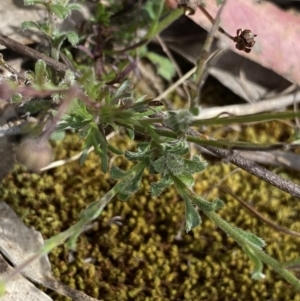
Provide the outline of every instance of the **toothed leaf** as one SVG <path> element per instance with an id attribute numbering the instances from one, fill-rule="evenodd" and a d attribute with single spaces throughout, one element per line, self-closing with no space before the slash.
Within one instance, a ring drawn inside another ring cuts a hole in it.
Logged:
<path id="1" fill-rule="evenodd" d="M 168 187 L 173 184 L 173 181 L 169 178 L 171 177 L 166 176 L 166 177 L 161 179 L 157 182 L 151 184 L 151 194 L 153 197 L 157 197 Z"/>
<path id="2" fill-rule="evenodd" d="M 112 166 L 110 170 L 110 174 L 111 178 L 115 180 L 119 180 L 120 179 L 126 175 L 126 172 L 115 166 Z"/>
<path id="3" fill-rule="evenodd" d="M 189 172 L 192 174 L 199 172 L 202 172 L 207 166 L 207 162 L 204 160 L 199 156 L 193 156 L 192 160 L 184 159 L 184 164 L 188 172 Z"/>

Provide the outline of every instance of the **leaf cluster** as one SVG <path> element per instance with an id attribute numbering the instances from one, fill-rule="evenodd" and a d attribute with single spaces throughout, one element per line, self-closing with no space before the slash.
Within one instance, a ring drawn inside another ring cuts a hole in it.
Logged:
<path id="1" fill-rule="evenodd" d="M 23 23 L 22 29 L 34 29 L 40 31 L 50 42 L 50 56 L 58 61 L 63 51 L 74 70 L 68 70 L 62 75 L 50 70 L 45 61 L 40 60 L 36 63 L 35 70 L 28 75 L 37 94 L 46 91 L 53 104 L 51 115 L 53 120 L 43 134 L 49 136 L 55 129 L 61 131 L 70 130 L 78 134 L 83 140 L 83 151 L 79 160 L 83 165 L 90 150 L 94 150 L 101 161 L 102 172 L 108 173 L 116 182 L 115 186 L 100 199 L 90 204 L 80 217 L 78 223 L 51 239 L 46 247 L 48 252 L 67 239 L 70 247 L 74 248 L 78 237 L 86 224 L 98 217 L 107 204 L 117 197 L 123 200 L 127 199 L 138 191 L 145 171 L 157 177 L 157 181 L 151 182 L 150 193 L 152 197 L 158 197 L 169 187 L 173 185 L 185 204 L 185 218 L 186 232 L 201 224 L 200 212 L 215 222 L 217 226 L 233 238 L 243 249 L 254 264 L 253 278 L 259 279 L 263 278 L 262 268 L 264 263 L 269 264 L 284 277 L 299 288 L 300 284 L 275 261 L 262 251 L 265 242 L 253 234 L 237 228 L 223 220 L 216 211 L 225 204 L 219 199 L 210 202 L 194 192 L 194 174 L 202 172 L 208 164 L 199 155 L 191 156 L 190 146 L 187 140 L 187 133 L 195 123 L 194 116 L 199 108 L 163 112 L 162 102 L 137 95 L 129 79 L 129 73 L 136 67 L 135 54 L 146 58 L 158 65 L 159 74 L 169 81 L 174 76 L 174 71 L 169 60 L 151 52 L 145 46 L 154 36 L 162 31 L 179 14 L 177 12 L 164 17 L 165 10 L 163 2 L 159 0 L 147 1 L 140 15 L 146 18 L 140 24 L 148 29 L 136 52 L 125 37 L 133 36 L 133 28 L 130 23 L 120 26 L 115 38 L 112 37 L 112 27 L 121 22 L 114 21 L 117 15 L 107 9 L 103 4 L 99 3 L 94 15 L 90 20 L 96 29 L 94 44 L 87 46 L 83 43 L 80 48 L 85 55 L 81 55 L 76 59 L 71 51 L 64 49 L 63 44 L 66 40 L 73 46 L 82 40 L 87 42 L 92 33 L 80 36 L 75 31 L 63 32 L 57 29 L 56 19 L 64 20 L 75 10 L 79 10 L 81 6 L 68 0 L 24 0 L 26 5 L 42 4 L 48 13 L 48 18 L 43 22 L 38 23 L 29 21 Z M 126 134 L 132 139 L 136 139 L 136 134 L 141 132 L 143 141 L 137 144 L 136 150 L 123 152 L 110 144 L 106 137 L 112 131 Z M 123 156 L 134 164 L 126 172 L 113 165 L 110 160 L 112 155 Z M 115 51 L 111 44 L 118 47 L 123 46 L 124 51 Z M 101 22 L 101 26 L 96 26 L 96 22 Z"/>

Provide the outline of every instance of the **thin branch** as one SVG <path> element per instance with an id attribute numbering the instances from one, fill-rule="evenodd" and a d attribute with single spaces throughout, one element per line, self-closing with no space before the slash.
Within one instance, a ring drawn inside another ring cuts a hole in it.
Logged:
<path id="1" fill-rule="evenodd" d="M 277 175 L 265 168 L 253 162 L 246 159 L 240 155 L 238 151 L 230 149 L 229 150 L 207 145 L 200 142 L 197 136 L 201 135 L 197 131 L 189 129 L 186 137 L 187 141 L 195 143 L 199 145 L 208 150 L 217 156 L 222 158 L 231 163 L 237 166 L 251 174 L 280 189 L 286 192 L 295 197 L 300 198 L 300 186 L 292 182 Z M 162 136 L 173 138 L 177 138 L 177 134 L 171 131 L 163 126 L 155 125 L 155 129 L 157 133 Z M 141 132 L 145 132 L 144 131 L 143 127 L 136 126 L 137 130 Z"/>
<path id="2" fill-rule="evenodd" d="M 290 230 L 277 224 L 271 220 L 270 220 L 266 218 L 260 213 L 257 211 L 251 206 L 250 206 L 239 197 L 233 193 L 230 189 L 229 189 L 225 187 L 221 186 L 218 188 L 224 191 L 224 192 L 229 194 L 234 198 L 247 209 L 258 218 L 275 229 L 286 234 L 293 236 L 300 237 L 300 233 L 295 231 Z"/>
<path id="3" fill-rule="evenodd" d="M 250 161 L 239 155 L 238 151 L 234 151 L 222 149 L 205 145 L 203 147 L 210 151 L 219 157 L 223 158 L 235 165 L 241 168 L 251 174 L 282 190 L 286 192 L 295 197 L 300 198 L 300 187 L 294 183 L 275 174 L 267 169 L 255 163 Z"/>
<path id="4" fill-rule="evenodd" d="M 177 63 L 174 57 L 170 51 L 168 47 L 160 36 L 161 35 L 157 35 L 156 38 L 159 43 L 161 46 L 163 50 L 166 54 L 167 56 L 173 64 L 179 78 L 183 77 L 183 75 L 179 65 Z M 183 82 L 183 89 L 189 102 L 190 102 L 190 93 L 188 87 Z"/>
<path id="5" fill-rule="evenodd" d="M 295 95 L 293 94 L 283 95 L 285 96 L 275 97 L 271 99 L 266 99 L 255 103 L 247 104 L 230 105 L 226 106 L 209 108 L 202 108 L 200 114 L 196 118 L 206 119 L 207 118 L 212 118 L 226 112 L 231 115 L 238 116 L 242 116 L 252 114 L 254 114 L 276 110 L 279 110 L 286 107 L 300 102 L 300 94 Z"/>
<path id="6" fill-rule="evenodd" d="M 219 28 L 220 18 L 220 16 L 225 6 L 227 0 L 223 0 L 223 2 L 220 8 L 219 9 L 210 31 L 208 34 L 201 52 L 200 58 L 198 60 L 197 64 L 197 68 L 195 80 L 197 87 L 198 91 L 197 96 L 192 98 L 190 105 L 190 109 L 192 110 L 197 107 L 200 102 L 201 94 L 201 90 L 204 84 L 204 79 L 207 71 L 206 70 L 206 63 L 209 56 L 210 51 L 213 41 L 215 33 Z M 198 7 L 201 8 L 201 6 Z"/>
<path id="7" fill-rule="evenodd" d="M 22 44 L 0 33 L 0 44 L 15 52 L 23 55 L 30 58 L 35 61 L 39 60 L 40 59 L 44 60 L 48 66 L 55 70 L 59 72 L 66 72 L 69 68 L 70 70 L 69 66 L 67 66 L 36 50 Z M 81 75 L 77 72 L 74 73 L 78 77 Z"/>
<path id="8" fill-rule="evenodd" d="M 0 54 L 0 66 L 1 66 L 6 69 L 6 70 L 12 74 L 18 78 L 16 79 L 26 80 L 25 76 L 23 76 L 25 75 L 19 72 L 5 61 L 2 54 Z"/>
<path id="9" fill-rule="evenodd" d="M 213 18 L 203 6 L 199 5 L 198 6 L 198 7 L 202 12 L 209 20 L 213 25 L 215 21 Z M 219 32 L 223 34 L 230 39 L 234 41 L 234 37 L 227 33 L 223 28 L 219 26 L 217 29 Z M 225 0 L 223 3 L 224 4 Z"/>

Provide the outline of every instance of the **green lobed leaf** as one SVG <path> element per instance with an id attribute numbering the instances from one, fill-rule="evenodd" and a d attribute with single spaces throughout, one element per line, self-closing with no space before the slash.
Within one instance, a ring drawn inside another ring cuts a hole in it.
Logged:
<path id="1" fill-rule="evenodd" d="M 124 152 L 118 149 L 111 145 L 112 144 L 107 143 L 107 146 L 108 150 L 117 155 L 124 155 Z"/>
<path id="2" fill-rule="evenodd" d="M 196 196 L 198 197 L 193 197 L 193 202 L 201 209 L 199 210 L 208 211 L 214 211 L 214 204 L 211 202 L 209 202 L 200 196 Z"/>
<path id="3" fill-rule="evenodd" d="M 158 0 L 154 0 L 152 1 L 147 1 L 145 5 L 145 9 L 149 15 L 152 20 L 155 20 L 157 17 L 157 13 L 160 7 L 160 2 L 162 2 Z"/>
<path id="4" fill-rule="evenodd" d="M 82 153 L 79 159 L 79 164 L 82 166 L 85 162 L 88 156 L 88 152 L 89 148 L 85 148 L 82 152 Z"/>
<path id="5" fill-rule="evenodd" d="M 61 47 L 62 44 L 66 38 L 67 38 L 66 33 L 62 32 L 56 32 L 53 34 L 52 43 L 56 51 L 59 51 Z M 58 59 L 58 54 L 57 57 Z"/>
<path id="6" fill-rule="evenodd" d="M 130 86 L 130 82 L 129 80 L 125 80 L 117 90 L 115 93 L 114 97 L 117 97 L 123 94 Z"/>
<path id="7" fill-rule="evenodd" d="M 39 26 L 41 31 L 47 36 L 52 38 L 51 33 L 52 33 L 51 28 L 48 23 L 44 22 L 46 23 L 40 23 Z"/>
<path id="8" fill-rule="evenodd" d="M 84 127 L 90 123 L 91 121 L 91 119 L 87 119 L 82 116 L 72 115 L 66 115 L 68 116 L 64 116 L 64 120 L 58 124 L 57 129 L 62 130 L 69 128 L 74 129 L 80 129 Z"/>
<path id="9" fill-rule="evenodd" d="M 147 12 L 148 12 L 149 16 L 152 20 L 150 27 L 148 30 L 148 35 L 147 33 L 146 38 L 153 37 L 160 32 L 157 31 L 159 20 L 161 17 L 164 7 L 164 1 L 158 0 L 152 0 L 150 1 L 146 1 L 145 7 Z"/>
<path id="10" fill-rule="evenodd" d="M 150 143 L 148 142 L 142 142 L 137 144 L 137 148 L 139 152 L 144 152 L 148 151 L 150 147 Z"/>
<path id="11" fill-rule="evenodd" d="M 186 232 L 188 232 L 195 227 L 201 224 L 202 221 L 200 216 L 198 212 L 192 204 L 193 199 L 190 197 L 189 192 L 186 188 L 186 187 L 181 181 L 178 177 L 172 175 L 171 177 L 174 181 L 175 185 L 174 185 L 180 195 L 184 201 L 185 205 L 185 214 L 186 228 Z"/>
<path id="12" fill-rule="evenodd" d="M 131 129 L 127 128 L 126 130 L 128 135 L 130 139 L 130 140 L 134 140 L 135 136 L 135 132 Z"/>
<path id="13" fill-rule="evenodd" d="M 184 164 L 188 172 L 192 174 L 199 172 L 202 172 L 207 166 L 207 162 L 199 156 L 197 155 L 195 156 L 193 156 L 191 160 L 187 159 L 184 159 Z"/>
<path id="14" fill-rule="evenodd" d="M 251 248 L 252 247 L 246 246 L 244 246 L 243 249 L 244 251 L 248 256 L 254 265 L 254 269 L 252 273 L 252 279 L 258 280 L 262 280 L 266 277 L 265 276 L 263 273 L 263 265 L 261 260 L 260 259 Z"/>
<path id="15" fill-rule="evenodd" d="M 191 106 L 190 111 L 193 116 L 198 116 L 199 115 L 201 110 L 200 111 L 200 107 L 192 107 Z"/>
<path id="16" fill-rule="evenodd" d="M 136 174 L 128 184 L 126 188 L 125 194 L 126 193 L 130 194 L 130 195 L 135 193 L 139 189 L 141 181 L 143 174 L 143 170 L 142 170 Z"/>
<path id="17" fill-rule="evenodd" d="M 108 172 L 108 156 L 106 151 L 103 151 L 101 157 L 101 167 L 103 172 L 106 173 Z"/>
<path id="18" fill-rule="evenodd" d="M 156 160 L 151 162 L 151 165 L 157 173 L 161 173 L 159 174 L 164 175 L 166 173 L 168 173 L 168 171 L 166 167 L 166 159 L 165 157 L 161 157 Z"/>
<path id="19" fill-rule="evenodd" d="M 178 175 L 178 177 L 187 187 L 192 188 L 195 182 L 194 178 L 193 178 L 192 174 L 188 173 L 185 173 Z"/>
<path id="20" fill-rule="evenodd" d="M 132 105 L 132 93 L 130 92 L 123 92 L 123 93 L 118 95 L 114 95 L 114 96 L 111 100 L 110 98 L 110 103 L 114 104 L 118 104 L 121 99 L 122 101 L 122 103 L 128 104 L 130 106 L 131 103 Z"/>
<path id="21" fill-rule="evenodd" d="M 102 150 L 98 149 L 97 141 L 95 139 L 95 128 L 91 126 L 89 126 L 86 130 L 85 132 L 86 138 L 84 142 L 83 151 L 81 156 L 79 160 L 80 164 L 83 165 L 88 155 L 88 151 L 91 146 L 93 146 L 95 147 L 95 151 L 100 155 L 101 151 Z"/>
<path id="22" fill-rule="evenodd" d="M 186 141 L 176 140 L 177 141 L 168 142 L 170 143 L 165 143 L 165 149 L 171 153 L 178 155 L 185 155 L 189 153 L 189 146 L 187 142 Z"/>
<path id="23" fill-rule="evenodd" d="M 131 193 L 126 193 L 122 192 L 124 193 L 118 193 L 118 195 L 117 195 L 120 200 L 122 201 L 126 201 L 131 195 Z"/>
<path id="24" fill-rule="evenodd" d="M 95 20 L 97 24 L 101 24 L 106 27 L 108 27 L 110 23 L 110 17 L 112 13 L 112 12 L 109 11 L 109 9 L 107 9 L 105 5 L 100 2 L 98 2 L 95 11 Z"/>
<path id="25" fill-rule="evenodd" d="M 150 162 L 149 170 L 149 174 L 154 175 L 154 174 L 158 174 L 158 173 L 155 169 L 151 163 Z"/>
<path id="26" fill-rule="evenodd" d="M 97 152 L 99 155 L 101 159 L 101 167 L 103 172 L 106 173 L 107 173 L 108 169 L 108 159 L 107 148 L 102 146 L 101 150 L 98 145 L 97 149 L 102 151 L 99 151 Z M 96 148 L 95 149 L 96 151 Z"/>
<path id="27" fill-rule="evenodd" d="M 64 6 L 59 4 L 52 4 L 48 6 L 50 11 L 55 14 L 58 18 L 62 20 L 66 19 L 66 18 L 71 12 L 71 8 L 70 10 L 68 6 Z"/>
<path id="28" fill-rule="evenodd" d="M 169 127 L 174 131 L 177 133 L 185 133 L 189 127 L 193 119 L 193 116 L 190 111 L 186 110 L 181 110 L 177 111 L 169 111 L 165 119 L 164 120 L 164 124 Z"/>
<path id="29" fill-rule="evenodd" d="M 162 178 L 157 182 L 151 183 L 151 187 L 150 191 L 152 196 L 154 197 L 158 197 L 165 189 L 173 184 L 173 181 L 169 178 L 171 177 L 165 176 L 167 177 Z"/>
<path id="30" fill-rule="evenodd" d="M 184 173 L 185 171 L 185 167 L 183 159 L 179 156 L 171 154 L 167 154 L 165 162 L 166 165 L 168 170 L 169 171 L 175 175 L 178 176 Z"/>
<path id="31" fill-rule="evenodd" d="M 45 83 L 47 75 L 46 66 L 46 64 L 44 60 L 39 59 L 36 63 L 35 66 L 35 82 L 40 86 L 41 86 Z"/>
<path id="32" fill-rule="evenodd" d="M 72 31 L 70 31 L 66 33 L 66 36 L 69 42 L 72 46 L 76 46 L 74 45 L 78 44 L 79 40 L 79 38 L 76 32 Z"/>
<path id="33" fill-rule="evenodd" d="M 175 68 L 173 64 L 169 59 L 165 57 L 160 55 L 153 52 L 148 52 L 147 51 L 146 56 L 152 63 L 156 65 L 158 75 L 162 76 L 165 80 L 169 81 L 175 76 L 176 72 Z"/>
<path id="34" fill-rule="evenodd" d="M 241 229 L 237 227 L 234 227 L 235 230 L 239 232 L 239 234 L 251 244 L 260 249 L 261 249 L 266 245 L 265 241 L 261 238 L 252 233 Z"/>
<path id="35" fill-rule="evenodd" d="M 213 208 L 213 211 L 216 211 L 224 207 L 225 205 L 224 201 L 218 198 L 214 200 L 213 200 L 212 204 Z"/>
<path id="36" fill-rule="evenodd" d="M 124 177 L 127 173 L 116 166 L 113 165 L 110 170 L 110 174 L 111 178 L 115 180 L 119 180 Z"/>
<path id="37" fill-rule="evenodd" d="M 145 158 L 146 154 L 143 152 L 135 152 L 127 151 L 127 149 L 125 152 L 125 156 L 128 160 L 133 161 L 140 161 Z"/>
<path id="38" fill-rule="evenodd" d="M 69 86 L 73 85 L 75 82 L 76 77 L 75 76 L 74 72 L 69 69 L 65 72 L 64 79 L 64 83 Z"/>
<path id="39" fill-rule="evenodd" d="M 93 127 L 92 125 L 89 137 L 90 135 L 92 142 L 93 147 L 94 145 L 95 152 L 99 155 L 101 159 L 101 164 L 102 170 L 105 174 L 108 170 L 108 161 L 107 146 L 107 142 L 105 137 L 103 133 L 98 129 L 96 124 L 93 124 Z"/>
<path id="40" fill-rule="evenodd" d="M 21 26 L 22 30 L 30 29 L 34 28 L 35 29 L 41 30 L 41 29 L 40 25 L 35 22 L 29 21 L 26 21 L 22 22 Z"/>
<path id="41" fill-rule="evenodd" d="M 81 11 L 82 9 L 82 5 L 77 3 L 71 3 L 67 5 L 69 10 L 73 10 L 71 11 L 76 10 Z"/>
<path id="42" fill-rule="evenodd" d="M 201 224 L 202 221 L 200 216 L 198 212 L 191 203 L 189 199 L 186 197 L 184 197 L 185 207 L 185 212 L 186 226 L 185 228 L 187 233 L 192 229 Z M 183 197 L 182 194 L 181 196 Z"/>
<path id="43" fill-rule="evenodd" d="M 79 232 L 74 232 L 70 237 L 66 243 L 66 247 L 70 250 L 71 250 L 75 251 L 76 249 L 76 243 L 81 233 Z"/>

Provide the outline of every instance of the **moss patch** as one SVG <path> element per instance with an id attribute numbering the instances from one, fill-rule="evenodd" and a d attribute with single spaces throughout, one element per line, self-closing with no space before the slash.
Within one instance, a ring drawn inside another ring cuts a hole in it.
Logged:
<path id="1" fill-rule="evenodd" d="M 96 298 L 106 300 L 210 300 L 300 300 L 300 295 L 275 273 L 265 268 L 266 279 L 262 281 L 251 280 L 252 265 L 247 257 L 233 240 L 229 238 L 204 216 L 202 225 L 187 234 L 183 231 L 184 213 L 184 205 L 172 188 L 158 198 L 151 198 L 149 194 L 150 182 L 156 179 L 145 174 L 141 190 L 126 202 L 113 200 L 100 217 L 79 239 L 76 252 L 72 252 L 61 246 L 49 254 L 55 276 L 66 284 L 79 289 Z M 78 219 L 78 215 L 89 203 L 98 199 L 113 186 L 114 182 L 101 172 L 98 157 L 92 153 L 82 168 L 77 162 L 47 172 L 40 175 L 32 175 L 24 172 L 18 167 L 3 182 L 0 188 L 2 200 L 8 203 L 27 224 L 34 226 L 46 239 L 66 229 Z M 290 260 L 299 256 L 299 239 L 279 233 L 256 219 L 234 199 L 216 188 L 211 190 L 222 178 L 234 170 L 234 166 L 224 163 L 215 163 L 197 178 L 196 190 L 200 194 L 208 194 L 208 200 L 220 196 L 227 204 L 220 212 L 225 219 L 242 228 L 253 232 L 266 240 L 267 244 L 266 251 L 279 260 Z M 282 225 L 297 231 L 300 227 L 299 219 L 300 207 L 298 200 L 242 171 L 229 176 L 223 184 L 269 218 L 276 220 Z M 80 151 L 80 143 L 76 137 L 68 136 L 64 143 L 56 145 L 58 158 L 69 157 Z M 114 141 L 118 148 L 124 148 L 127 144 L 122 137 Z M 124 169 L 127 163 L 120 157 L 113 162 Z M 65 298 L 51 293 L 55 300 L 68 300 Z M 292 174 L 284 173 L 285 177 L 294 178 Z M 121 222 L 114 217 L 121 216 Z"/>

